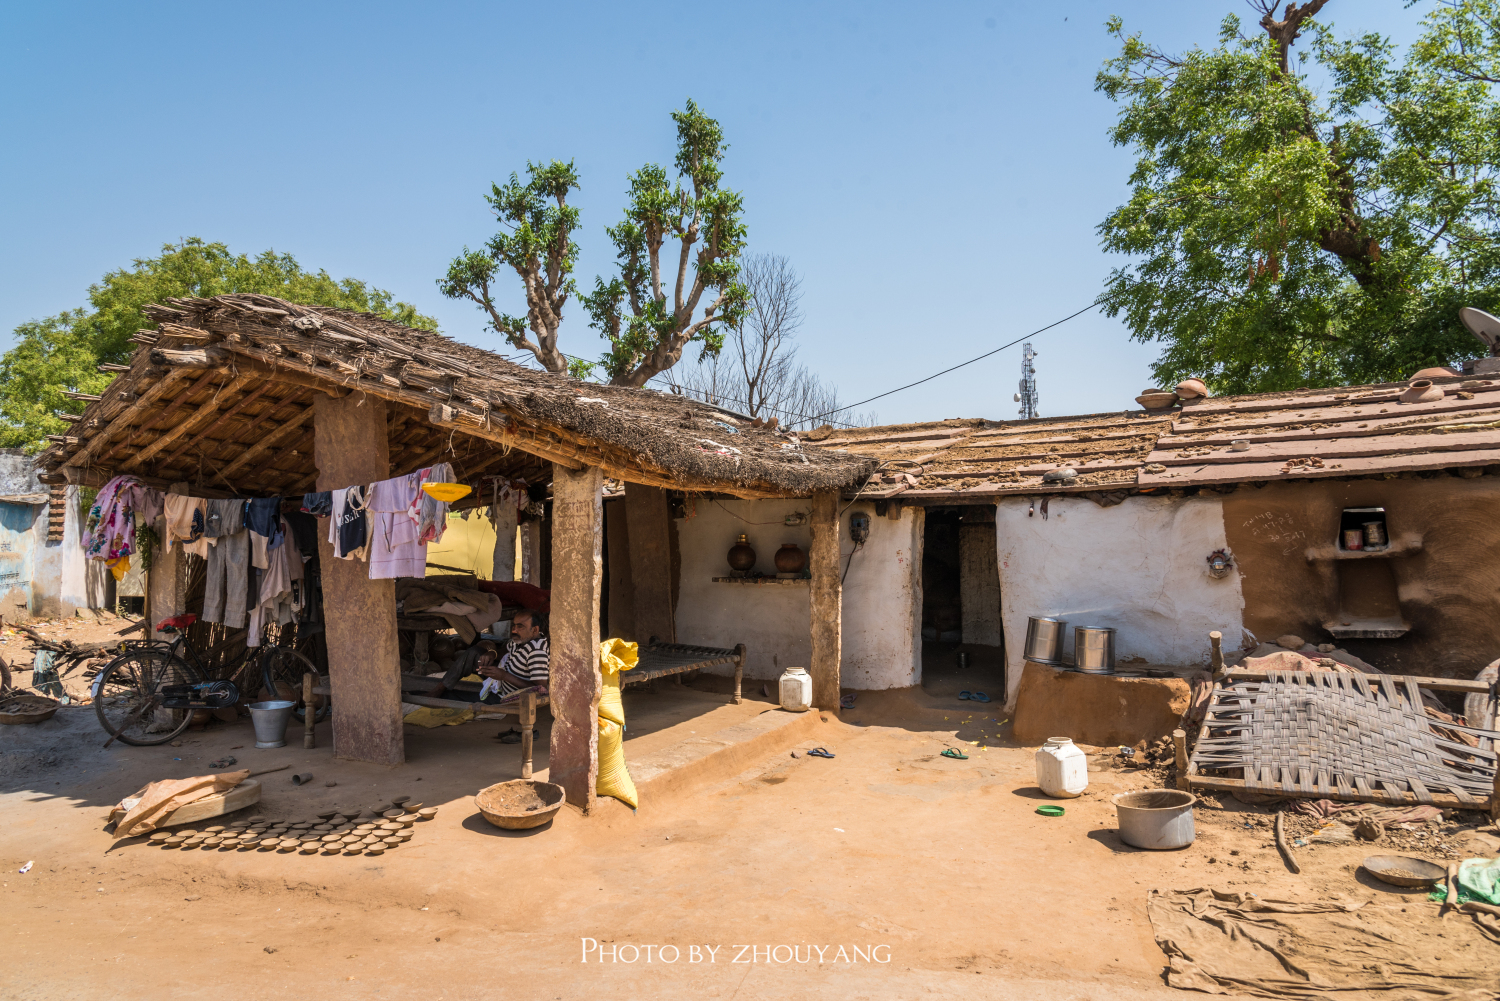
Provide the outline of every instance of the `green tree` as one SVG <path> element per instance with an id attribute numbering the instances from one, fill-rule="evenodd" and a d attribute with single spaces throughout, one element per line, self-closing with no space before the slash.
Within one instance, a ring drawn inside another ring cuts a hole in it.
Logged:
<path id="1" fill-rule="evenodd" d="M 1104 247 L 1135 259 L 1112 273 L 1101 299 L 1109 315 L 1123 314 L 1134 339 L 1164 344 L 1153 373 L 1164 384 L 1199 375 L 1218 393 L 1270 391 L 1306 386 L 1398 380 L 1425 366 L 1457 363 L 1484 350 L 1456 319 L 1463 304 L 1493 310 L 1500 301 L 1496 184 L 1500 158 L 1500 109 L 1491 86 L 1500 78 L 1500 0 L 1439 0 L 1424 19 L 1421 37 L 1399 60 L 1391 42 L 1375 33 L 1342 40 L 1312 18 L 1329 0 L 1288 5 L 1280 21 L 1270 0 L 1256 0 L 1262 32 L 1248 38 L 1233 15 L 1224 20 L 1216 48 L 1171 56 L 1108 22 L 1123 48 L 1099 73 L 1095 86 L 1123 106 L 1110 138 L 1138 153 L 1130 198 L 1100 225 Z M 1314 69 L 1326 79 L 1321 97 L 1301 72 Z M 1302 33 L 1310 34 L 1308 49 L 1288 58 Z"/>
<path id="2" fill-rule="evenodd" d="M 564 304 L 577 289 L 571 276 L 577 257 L 577 246 L 570 236 L 579 223 L 579 210 L 567 204 L 568 193 L 580 187 L 574 163 L 554 160 L 549 165 L 527 163 L 528 180 L 523 184 L 514 172 L 504 187 L 492 184 L 492 193 L 486 197 L 502 228 L 480 252 L 465 247 L 437 285 L 445 297 L 470 299 L 489 315 L 489 327 L 506 338 L 512 346 L 530 351 L 546 370 L 557 373 L 569 371 L 569 361 L 557 346 Z M 503 313 L 495 304 L 491 288 L 501 265 L 511 268 L 523 282 L 528 314 L 523 318 Z M 536 340 L 526 337 L 529 329 Z M 585 364 L 579 374 L 591 367 Z"/>
<path id="3" fill-rule="evenodd" d="M 689 342 L 700 341 L 704 354 L 717 355 L 724 341 L 724 329 L 739 325 L 748 306 L 749 292 L 739 280 L 740 256 L 746 242 L 742 194 L 720 187 L 723 157 L 727 147 L 719 124 L 688 99 L 685 110 L 673 113 L 679 141 L 675 164 L 679 180 L 674 182 L 665 167 L 649 164 L 632 174 L 624 221 L 606 230 L 616 248 L 620 274 L 608 283 L 597 277 L 594 292 L 581 297 L 594 325 L 611 343 L 601 362 L 613 384 L 637 387 L 676 364 Z M 669 238 L 678 241 L 678 260 L 672 296 L 669 301 L 661 261 L 662 246 Z M 698 307 L 709 290 L 716 293 L 698 316 Z M 691 187 L 685 188 L 679 179 L 686 177 Z"/>
<path id="4" fill-rule="evenodd" d="M 68 424 L 56 415 L 81 411 L 82 405 L 64 396 L 69 391 L 98 395 L 114 376 L 98 371 L 98 365 L 127 363 L 135 347 L 129 340 L 138 330 L 152 326 L 140 311 L 145 305 L 174 297 L 245 293 L 273 295 L 297 303 L 330 306 L 371 313 L 408 326 L 436 330 L 437 322 L 387 292 L 350 278 L 335 280 L 326 271 L 306 272 L 291 255 L 266 251 L 253 258 L 232 254 L 226 245 L 190 238 L 177 245 L 167 244 L 160 257 L 134 260 L 132 267 L 111 272 L 88 290 L 91 309 L 70 310 L 45 319 L 21 324 L 14 332 L 18 343 L 0 358 L 0 446 L 40 450 L 45 435 L 62 433 Z"/>

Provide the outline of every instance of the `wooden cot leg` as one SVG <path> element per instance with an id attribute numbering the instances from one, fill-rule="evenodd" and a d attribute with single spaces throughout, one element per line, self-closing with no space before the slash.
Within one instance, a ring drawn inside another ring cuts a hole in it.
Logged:
<path id="1" fill-rule="evenodd" d="M 304 749 L 316 748 L 315 727 L 316 710 L 314 700 L 314 686 L 315 676 L 310 673 L 305 673 L 303 679 L 304 727 Z"/>
<path id="2" fill-rule="evenodd" d="M 522 726 L 521 755 L 521 779 L 531 779 L 533 775 L 533 728 L 536 721 L 536 693 L 522 694 L 520 701 L 520 721 Z"/>
<path id="3" fill-rule="evenodd" d="M 745 646 L 742 642 L 734 648 L 736 656 L 735 669 L 735 680 L 733 704 L 742 704 L 742 689 L 743 667 L 746 650 Z"/>

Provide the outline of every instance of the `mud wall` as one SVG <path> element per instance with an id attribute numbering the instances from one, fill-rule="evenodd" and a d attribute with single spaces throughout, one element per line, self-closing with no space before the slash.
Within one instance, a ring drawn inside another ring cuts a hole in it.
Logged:
<path id="1" fill-rule="evenodd" d="M 1068 621 L 1066 651 L 1071 655 L 1073 626 L 1115 627 L 1117 660 L 1140 657 L 1153 664 L 1172 666 L 1206 664 L 1210 654 L 1209 631 L 1221 630 L 1230 649 L 1239 648 L 1243 600 L 1238 573 L 1218 580 L 1207 575 L 1207 557 L 1226 545 L 1223 510 L 1219 498 L 1135 496 L 1107 509 L 1083 498 L 1052 496 L 1044 518 L 1041 498 L 1005 498 L 997 506 L 996 531 L 1008 684 L 1007 705 L 1014 707 L 1023 672 L 1023 651 L 1028 616 L 1054 616 Z"/>
<path id="2" fill-rule="evenodd" d="M 1400 616 L 1411 628 L 1401 639 L 1339 639 L 1339 645 L 1386 672 L 1467 679 L 1500 654 L 1500 561 L 1494 557 L 1500 542 L 1500 477 L 1463 478 L 1444 473 L 1386 480 L 1322 481 L 1245 486 L 1223 499 L 1226 536 L 1238 562 L 1245 600 L 1245 626 L 1265 641 L 1290 632 L 1314 643 L 1333 642 L 1323 624 L 1347 618 L 1351 604 Z M 1384 507 L 1392 556 L 1334 559 L 1343 509 Z"/>
<path id="3" fill-rule="evenodd" d="M 682 581 L 675 613 L 678 642 L 723 647 L 746 643 L 745 677 L 772 680 L 787 666 L 808 666 L 811 657 L 809 584 L 805 582 L 742 584 L 715 582 L 712 578 L 729 576 L 726 554 L 742 532 L 757 553 L 756 572 L 775 574 L 774 555 L 783 542 L 793 542 L 808 553 L 810 500 L 712 500 L 689 499 L 687 518 L 676 519 Z M 906 687 L 920 682 L 921 544 L 924 511 L 907 507 L 896 520 L 874 515 L 874 504 L 860 502 L 843 512 L 840 525 L 841 562 L 849 568 L 843 584 L 841 674 L 843 687 L 863 689 Z M 848 536 L 848 517 L 858 510 L 870 515 L 870 539 L 849 565 L 853 545 Z M 785 526 L 782 519 L 799 511 L 805 515 L 801 525 Z M 732 667 L 713 670 L 732 675 Z"/>

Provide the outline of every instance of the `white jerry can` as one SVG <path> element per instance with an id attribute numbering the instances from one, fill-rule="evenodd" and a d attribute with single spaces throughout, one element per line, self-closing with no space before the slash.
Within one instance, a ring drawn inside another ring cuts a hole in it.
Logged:
<path id="1" fill-rule="evenodd" d="M 1086 754 L 1067 737 L 1053 737 L 1035 753 L 1037 783 L 1046 795 L 1056 798 L 1070 798 L 1080 796 L 1088 786 Z"/>
<path id="2" fill-rule="evenodd" d="M 785 710 L 797 712 L 807 711 L 811 708 L 812 684 L 810 676 L 803 667 L 788 667 L 779 680 L 778 688 L 780 705 Z"/>

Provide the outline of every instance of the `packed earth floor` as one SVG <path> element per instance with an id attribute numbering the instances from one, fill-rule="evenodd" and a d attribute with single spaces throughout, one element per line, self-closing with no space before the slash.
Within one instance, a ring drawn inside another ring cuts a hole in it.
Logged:
<path id="1" fill-rule="evenodd" d="M 88 706 L 63 708 L 50 722 L 0 731 L 0 932 L 10 944 L 0 983 L 5 998 L 139 997 L 380 998 L 420 994 L 422 998 L 965 998 L 1131 999 L 1184 997 L 1163 984 L 1164 960 L 1144 908 L 1148 890 L 1207 887 L 1299 901 L 1341 896 L 1416 922 L 1434 921 L 1437 903 L 1374 881 L 1358 868 L 1370 846 L 1320 843 L 1299 850 L 1302 875 L 1288 873 L 1272 842 L 1268 809 L 1226 799 L 1206 801 L 1197 811 L 1198 842 L 1181 852 L 1138 852 L 1118 840 L 1111 795 L 1161 783 L 1161 769 L 1125 767 L 1116 748 L 1090 749 L 1090 787 L 1059 819 L 1039 815 L 1032 748 L 1012 746 L 1003 712 L 956 701 L 940 690 L 861 693 L 855 707 L 819 725 L 816 741 L 837 755 L 831 760 L 783 751 L 726 780 L 632 811 L 610 800 L 590 819 L 570 809 L 534 831 L 502 832 L 486 824 L 472 802 L 477 788 L 518 775 L 519 749 L 494 739 L 508 724 L 488 722 L 406 731 L 408 765 L 392 770 L 334 759 L 325 723 L 317 747 L 256 750 L 248 720 L 185 733 L 181 746 L 101 748 L 105 738 Z M 153 779 L 205 773 L 226 755 L 253 769 L 292 767 L 266 776 L 261 804 L 223 819 L 304 820 L 336 808 L 366 808 L 406 794 L 440 811 L 398 849 L 379 857 L 153 847 L 143 837 L 117 841 L 103 831 L 108 807 Z M 1399 834 L 1438 862 L 1485 820 L 1469 817 Z M 627 717 L 650 718 L 653 702 L 676 694 L 631 690 L 626 693 Z M 753 682 L 742 714 L 772 709 Z M 661 730 L 641 739 L 658 745 L 674 735 Z M 304 771 L 315 781 L 294 787 L 289 776 Z M 689 719 L 670 729 L 683 736 L 699 724 Z M 1299 837 L 1317 826 L 1297 819 Z"/>

